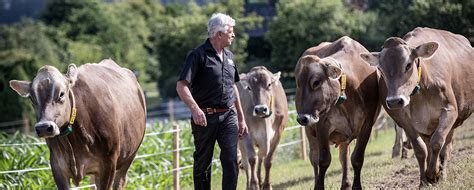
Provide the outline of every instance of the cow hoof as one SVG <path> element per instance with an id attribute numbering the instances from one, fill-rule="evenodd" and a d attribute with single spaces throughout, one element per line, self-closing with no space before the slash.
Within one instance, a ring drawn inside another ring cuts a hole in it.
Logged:
<path id="1" fill-rule="evenodd" d="M 422 181 L 420 181 L 419 188 L 419 189 L 429 187 L 433 186 L 428 182 L 429 181 L 424 180 Z"/>
<path id="2" fill-rule="evenodd" d="M 272 190 L 272 186 L 269 184 L 263 184 L 262 189 L 265 190 Z"/>
<path id="3" fill-rule="evenodd" d="M 246 189 L 253 190 L 259 190 L 260 189 L 260 185 L 256 182 L 254 181 L 253 180 L 250 184 L 249 188 Z"/>
<path id="4" fill-rule="evenodd" d="M 432 184 L 433 184 L 438 182 L 441 176 L 440 172 L 439 172 L 435 174 L 434 175 L 434 176 L 428 173 L 426 173 L 426 177 L 428 182 Z"/>

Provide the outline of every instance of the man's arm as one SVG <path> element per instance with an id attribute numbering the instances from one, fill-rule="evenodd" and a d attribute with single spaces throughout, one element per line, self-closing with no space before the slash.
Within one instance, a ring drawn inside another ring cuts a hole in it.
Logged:
<path id="1" fill-rule="evenodd" d="M 238 120 L 239 132 L 239 136 L 241 139 L 247 135 L 248 133 L 248 129 L 246 124 L 245 119 L 242 108 L 241 106 L 239 93 L 237 88 L 235 84 L 233 86 L 236 98 L 234 104 L 236 108 L 237 112 Z"/>
<path id="2" fill-rule="evenodd" d="M 207 121 L 204 113 L 199 107 L 192 96 L 188 86 L 188 82 L 185 80 L 181 80 L 177 82 L 176 89 L 177 92 L 182 101 L 189 107 L 192 113 L 192 118 L 194 122 L 196 125 L 207 126 Z"/>

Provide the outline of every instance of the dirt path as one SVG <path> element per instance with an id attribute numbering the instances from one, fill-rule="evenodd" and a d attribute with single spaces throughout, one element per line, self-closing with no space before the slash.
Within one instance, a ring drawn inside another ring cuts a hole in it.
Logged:
<path id="1" fill-rule="evenodd" d="M 450 186 L 449 175 L 451 175 L 459 169 L 463 169 L 464 168 L 459 168 L 458 164 L 462 164 L 472 156 L 474 152 L 473 144 L 472 142 L 474 138 L 474 132 L 471 128 L 473 126 L 463 126 L 463 127 L 456 129 L 454 144 L 452 153 L 451 158 L 448 162 L 448 181 L 440 183 L 445 183 L 444 185 Z M 404 162 L 396 172 L 389 176 L 384 178 L 383 182 L 376 186 L 377 189 L 414 189 L 418 188 L 419 182 L 419 174 L 418 163 L 412 152 L 412 156 L 410 157 L 408 162 Z M 471 176 L 465 176 L 468 177 L 473 177 Z"/>

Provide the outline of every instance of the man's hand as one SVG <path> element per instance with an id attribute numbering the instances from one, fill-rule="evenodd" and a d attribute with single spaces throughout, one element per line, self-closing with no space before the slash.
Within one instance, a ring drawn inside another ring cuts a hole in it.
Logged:
<path id="1" fill-rule="evenodd" d="M 192 112 L 192 118 L 194 122 L 194 124 L 202 126 L 207 126 L 207 121 L 204 113 L 201 109 L 197 108 L 198 109 L 193 109 Z"/>
<path id="2" fill-rule="evenodd" d="M 239 138 L 242 139 L 248 134 L 248 128 L 245 122 L 246 121 L 242 121 L 238 123 L 239 131 Z"/>

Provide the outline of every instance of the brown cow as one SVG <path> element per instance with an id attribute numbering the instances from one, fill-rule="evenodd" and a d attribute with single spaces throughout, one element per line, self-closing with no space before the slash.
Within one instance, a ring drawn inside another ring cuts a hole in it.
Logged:
<path id="1" fill-rule="evenodd" d="M 297 87 L 296 92 L 296 108 L 298 113 L 297 121 L 305 127 L 310 146 L 311 162 L 314 168 L 315 178 L 315 189 L 324 189 L 324 178 L 331 161 L 330 144 L 334 144 L 339 147 L 340 154 L 339 159 L 342 166 L 342 177 L 341 188 L 346 189 L 352 187 L 348 177 L 349 145 L 351 141 L 357 138 L 356 145 L 351 158 L 354 173 L 353 188 L 361 188 L 360 174 L 364 159 L 364 152 L 371 133 L 372 127 L 375 122 L 380 111 L 380 105 L 378 101 L 378 77 L 375 67 L 371 67 L 360 58 L 359 54 L 368 51 L 356 41 L 345 36 L 331 43 L 325 42 L 315 47 L 309 48 L 298 61 L 295 71 L 295 75 Z"/>
<path id="2" fill-rule="evenodd" d="M 9 85 L 19 94 L 24 97 L 29 97 L 35 110 L 37 122 L 35 128 L 38 136 L 46 139 L 50 152 L 50 162 L 54 179 L 58 189 L 69 189 L 71 177 L 77 187 L 85 175 L 92 174 L 95 179 L 95 184 L 98 189 L 122 189 L 126 183 L 126 175 L 144 136 L 146 120 L 146 112 L 145 101 L 142 90 L 134 75 L 130 70 L 119 67 L 113 60 L 107 59 L 97 64 L 86 64 L 78 68 L 73 64 L 69 65 L 67 74 L 63 75 L 55 67 L 45 66 L 40 69 L 32 82 L 12 80 Z"/>
<path id="3" fill-rule="evenodd" d="M 249 134 L 243 139 L 239 141 L 239 148 L 242 154 L 242 163 L 247 175 L 247 189 L 259 189 L 261 184 L 264 189 L 271 189 L 270 174 L 270 170 L 272 163 L 273 154 L 278 145 L 282 133 L 288 121 L 288 106 L 286 96 L 282 85 L 279 80 L 280 76 L 280 72 L 274 74 L 269 71 L 263 66 L 258 66 L 251 69 L 247 75 L 241 74 L 241 80 L 237 85 L 242 104 L 242 108 L 244 111 L 246 123 L 249 129 Z M 261 165 L 264 161 L 265 171 L 265 178 L 262 185 L 261 174 Z M 255 146 L 258 147 L 258 154 L 256 153 Z"/>
<path id="4" fill-rule="evenodd" d="M 453 129 L 460 125 L 473 112 L 474 96 L 474 79 L 472 75 L 474 71 L 474 51 L 469 42 L 465 37 L 445 31 L 427 28 L 416 28 L 402 38 L 393 37 L 386 39 L 381 52 L 361 54 L 362 58 L 373 65 L 377 65 L 385 82 L 380 82 L 381 96 L 385 101 L 384 106 L 389 115 L 404 129 L 413 146 L 420 169 L 420 186 L 438 182 L 440 176 L 446 177 L 446 163 L 449 158 L 453 133 Z"/>

